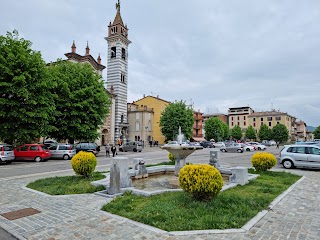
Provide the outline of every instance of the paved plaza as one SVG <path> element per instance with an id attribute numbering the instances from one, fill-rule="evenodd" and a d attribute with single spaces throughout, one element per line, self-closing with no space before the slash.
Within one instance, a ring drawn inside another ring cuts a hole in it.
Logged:
<path id="1" fill-rule="evenodd" d="M 300 170 L 295 169 L 290 171 L 305 176 L 303 180 L 272 209 L 248 231 L 230 233 L 226 234 L 194 234 L 190 233 L 185 235 L 177 236 L 164 231 L 133 222 L 104 212 L 100 210 L 101 206 L 111 200 L 107 198 L 93 194 L 89 194 L 62 196 L 51 196 L 32 191 L 25 188 L 28 183 L 45 176 L 30 177 L 12 180 L 0 180 L 1 187 L 0 192 L 0 214 L 27 208 L 33 208 L 41 212 L 34 215 L 13 220 L 8 220 L 0 215 L 0 226 L 11 233 L 19 239 L 28 239 L 32 240 L 45 239 L 51 240 L 64 239 L 145 239 L 191 239 L 195 240 L 208 239 L 233 239 L 237 240 L 242 239 L 320 239 L 320 186 L 319 181 L 320 175 L 320 171 Z"/>

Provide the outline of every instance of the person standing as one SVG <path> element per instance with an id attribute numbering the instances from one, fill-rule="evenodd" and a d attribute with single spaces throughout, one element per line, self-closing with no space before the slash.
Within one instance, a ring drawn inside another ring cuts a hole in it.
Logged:
<path id="1" fill-rule="evenodd" d="M 114 144 L 111 148 L 111 151 L 114 158 L 116 153 L 116 148 Z"/>
<path id="2" fill-rule="evenodd" d="M 279 149 L 279 144 L 281 143 L 277 142 L 276 144 L 276 148 Z"/>
<path id="3" fill-rule="evenodd" d="M 110 145 L 107 143 L 105 147 L 106 153 L 106 157 L 110 157 Z"/>

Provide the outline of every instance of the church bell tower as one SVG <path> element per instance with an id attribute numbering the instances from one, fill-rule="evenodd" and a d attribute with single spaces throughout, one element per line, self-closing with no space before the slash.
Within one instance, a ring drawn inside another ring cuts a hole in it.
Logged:
<path id="1" fill-rule="evenodd" d="M 108 50 L 107 73 L 107 89 L 110 91 L 112 89 L 115 96 L 115 115 L 114 113 L 115 121 L 115 140 L 121 139 L 123 141 L 126 139 L 128 127 L 127 114 L 127 97 L 128 75 L 128 47 L 131 42 L 128 38 L 128 30 L 127 26 L 123 23 L 120 11 L 120 0 L 116 4 L 116 8 L 117 12 L 113 22 L 109 24 L 108 29 L 108 37 L 104 38 L 108 41 Z"/>

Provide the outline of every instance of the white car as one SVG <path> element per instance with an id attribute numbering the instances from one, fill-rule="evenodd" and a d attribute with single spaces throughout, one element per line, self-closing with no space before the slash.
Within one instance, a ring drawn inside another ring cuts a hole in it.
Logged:
<path id="1" fill-rule="evenodd" d="M 222 148 L 220 147 L 225 147 L 225 143 L 223 142 L 214 142 L 216 143 L 212 143 L 213 147 L 217 147 Z"/>
<path id="2" fill-rule="evenodd" d="M 256 150 L 266 150 L 266 146 L 261 144 L 257 142 L 249 142 L 250 145 L 255 146 Z"/>
<path id="3" fill-rule="evenodd" d="M 244 151 L 254 151 L 255 149 L 252 145 L 242 144 L 240 145 L 242 146 Z"/>

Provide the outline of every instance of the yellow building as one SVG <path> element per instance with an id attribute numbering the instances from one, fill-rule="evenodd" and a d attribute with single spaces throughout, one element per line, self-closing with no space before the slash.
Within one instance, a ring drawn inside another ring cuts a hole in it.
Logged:
<path id="1" fill-rule="evenodd" d="M 152 141 L 158 141 L 159 144 L 164 144 L 165 138 L 162 134 L 161 132 L 160 125 L 159 127 L 161 112 L 171 103 L 167 101 L 162 99 L 161 99 L 157 96 L 158 97 L 148 96 L 144 96 L 142 99 L 132 102 L 136 105 L 140 107 L 145 107 L 149 109 L 153 109 L 154 117 L 153 115 L 152 130 L 153 130 L 152 135 Z"/>
<path id="2" fill-rule="evenodd" d="M 248 126 L 253 126 L 253 127 L 257 132 L 259 131 L 262 124 L 266 124 L 269 128 L 273 128 L 276 124 L 281 124 L 285 125 L 289 132 L 290 139 L 293 134 L 294 136 L 294 128 L 293 124 L 295 121 L 295 117 L 290 116 L 288 113 L 276 111 L 274 109 L 273 111 L 259 112 L 254 112 L 250 115 L 248 117 Z"/>

